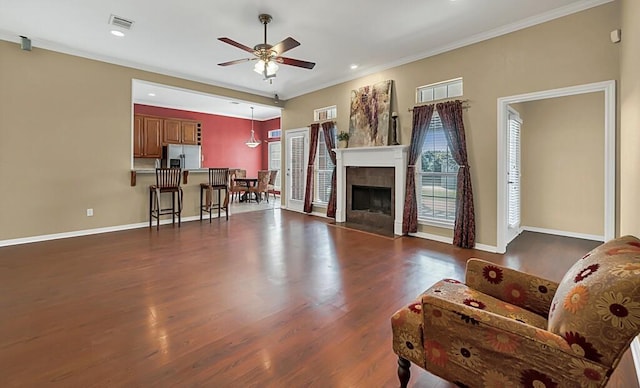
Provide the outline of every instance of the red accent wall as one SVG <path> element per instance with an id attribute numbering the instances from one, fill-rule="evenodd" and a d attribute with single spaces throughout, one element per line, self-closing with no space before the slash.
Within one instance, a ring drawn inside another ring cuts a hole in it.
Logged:
<path id="1" fill-rule="evenodd" d="M 251 133 L 251 120 L 217 115 L 137 104 L 134 104 L 134 113 L 151 115 L 170 118 L 198 120 L 202 125 L 202 153 L 204 157 L 203 167 L 218 167 L 241 168 L 247 170 L 247 176 L 252 177 L 257 176 L 257 170 L 268 169 L 267 146 L 264 141 L 267 137 L 267 130 L 280 128 L 280 118 L 264 121 L 254 121 L 254 129 L 256 138 L 262 141 L 261 145 L 253 149 L 246 146 L 245 142 L 249 140 Z"/>

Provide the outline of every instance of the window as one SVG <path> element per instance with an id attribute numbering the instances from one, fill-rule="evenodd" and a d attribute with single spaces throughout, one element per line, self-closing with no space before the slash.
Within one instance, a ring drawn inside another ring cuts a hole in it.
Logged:
<path id="1" fill-rule="evenodd" d="M 269 130 L 268 133 L 268 138 L 271 139 L 276 138 L 280 138 L 281 136 L 281 129 L 276 129 L 274 130 Z"/>
<path id="2" fill-rule="evenodd" d="M 417 164 L 416 183 L 418 206 L 418 220 L 423 223 L 438 226 L 452 227 L 455 220 L 456 206 L 456 194 L 458 166 L 451 154 L 442 124 L 437 112 L 434 111 L 422 149 L 420 158 Z"/>
<path id="3" fill-rule="evenodd" d="M 452 80 L 440 82 L 423 86 L 417 88 L 416 97 L 416 102 L 421 103 L 444 99 L 462 96 L 463 94 L 463 78 L 457 78 Z"/>
<path id="4" fill-rule="evenodd" d="M 314 175 L 314 203 L 321 204 L 327 204 L 330 198 L 331 184 L 331 180 L 334 166 L 324 140 L 324 132 L 320 128 L 318 139 L 318 147 L 315 164 Z"/>
<path id="5" fill-rule="evenodd" d="M 334 106 L 327 107 L 314 110 L 314 117 L 313 121 L 322 121 L 326 120 L 335 119 L 337 116 L 337 108 L 334 104 Z"/>

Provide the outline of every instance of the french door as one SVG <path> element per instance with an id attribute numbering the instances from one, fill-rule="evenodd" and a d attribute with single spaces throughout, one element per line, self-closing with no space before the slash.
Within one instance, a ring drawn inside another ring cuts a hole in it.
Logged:
<path id="1" fill-rule="evenodd" d="M 277 170 L 278 172 L 274 186 L 275 191 L 280 191 L 281 187 L 281 141 L 275 142 L 268 142 L 268 166 L 269 170 Z"/>
<path id="2" fill-rule="evenodd" d="M 286 194 L 287 198 L 286 205 L 287 209 L 302 212 L 304 208 L 304 198 L 306 182 L 306 165 L 308 161 L 308 156 L 309 128 L 303 128 L 285 131 L 286 163 Z"/>
<path id="3" fill-rule="evenodd" d="M 518 113 L 510 107 L 508 113 L 507 131 L 508 161 L 507 193 L 508 209 L 507 215 L 508 219 L 507 228 L 507 237 L 506 242 L 507 244 L 520 234 L 521 230 L 521 128 L 522 122 Z"/>

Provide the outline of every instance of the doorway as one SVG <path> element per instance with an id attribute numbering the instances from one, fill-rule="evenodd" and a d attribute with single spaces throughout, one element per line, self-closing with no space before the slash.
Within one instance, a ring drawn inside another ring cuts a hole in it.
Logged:
<path id="1" fill-rule="evenodd" d="M 604 92 L 604 121 L 603 125 L 604 151 L 604 172 L 603 176 L 604 188 L 604 212 L 603 216 L 605 241 L 613 238 L 615 233 L 615 108 L 615 80 L 602 82 L 505 97 L 498 98 L 497 168 L 497 237 L 496 252 L 504 253 L 512 233 L 509 229 L 509 136 L 508 120 L 509 110 L 509 105 L 525 102 L 597 92 Z"/>
<path id="2" fill-rule="evenodd" d="M 507 117 L 507 145 L 508 149 L 507 154 L 507 219 L 506 244 L 508 244 L 521 233 L 521 134 L 522 121 L 519 112 L 509 105 Z"/>
<path id="3" fill-rule="evenodd" d="M 309 148 L 308 144 L 309 132 L 309 128 L 302 128 L 285 131 L 286 162 L 286 205 L 287 209 L 300 212 L 304 212 L 304 199 L 306 183 L 306 166 L 308 159 Z"/>
<path id="4" fill-rule="evenodd" d="M 274 186 L 275 191 L 281 191 L 281 143 L 279 140 L 274 142 L 268 142 L 268 170 L 277 170 L 278 172 Z"/>

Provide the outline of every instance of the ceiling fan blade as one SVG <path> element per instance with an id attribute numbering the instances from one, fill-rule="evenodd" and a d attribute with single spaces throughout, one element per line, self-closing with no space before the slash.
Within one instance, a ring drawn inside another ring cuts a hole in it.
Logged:
<path id="1" fill-rule="evenodd" d="M 274 45 L 271 49 L 273 50 L 279 55 L 283 54 L 283 53 L 292 49 L 300 45 L 300 43 L 294 39 L 290 37 L 289 37 L 284 40 Z"/>
<path id="2" fill-rule="evenodd" d="M 283 64 L 309 69 L 313 69 L 316 63 L 301 60 L 284 57 L 276 57 L 276 62 Z"/>
<path id="3" fill-rule="evenodd" d="M 256 58 L 243 58 L 245 59 L 240 59 L 226 62 L 217 64 L 220 66 L 227 66 L 242 63 L 249 61 L 252 61 L 258 59 Z"/>
<path id="4" fill-rule="evenodd" d="M 217 39 L 221 41 L 236 47 L 248 52 L 254 54 L 255 50 L 251 48 L 226 37 L 222 37 Z"/>

